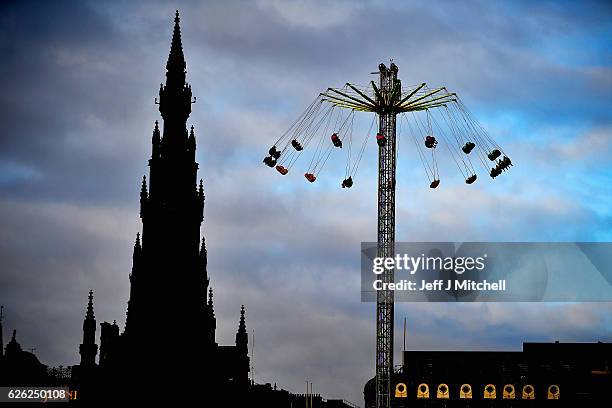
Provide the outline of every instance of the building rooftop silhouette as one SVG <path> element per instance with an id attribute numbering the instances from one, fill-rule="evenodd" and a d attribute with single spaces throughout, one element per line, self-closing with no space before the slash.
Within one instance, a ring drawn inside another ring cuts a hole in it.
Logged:
<path id="1" fill-rule="evenodd" d="M 612 343 L 556 343 L 523 343 L 523 351 L 403 351 L 403 365 L 393 374 L 391 407 L 504 407 L 511 406 L 520 407 L 565 406 L 569 403 L 591 405 L 609 399 L 610 385 L 612 385 Z M 371 379 L 364 387 L 365 408 L 375 407 L 375 379 Z"/>

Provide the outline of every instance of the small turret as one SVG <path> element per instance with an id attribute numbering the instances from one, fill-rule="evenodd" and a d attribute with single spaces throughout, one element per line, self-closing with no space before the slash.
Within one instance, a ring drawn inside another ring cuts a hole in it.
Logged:
<path id="1" fill-rule="evenodd" d="M 16 329 L 13 330 L 13 331 L 11 340 L 9 342 L 6 347 L 6 356 L 4 356 L 8 359 L 11 355 L 14 356 L 21 352 L 23 350 L 22 349 L 19 343 L 17 342 L 16 337 Z"/>
<path id="2" fill-rule="evenodd" d="M 146 213 L 146 207 L 148 199 L 148 195 L 147 184 L 146 175 L 143 175 L 142 184 L 141 183 L 140 202 L 140 217 L 143 218 L 145 213 Z"/>
<path id="3" fill-rule="evenodd" d="M 81 356 L 81 361 L 80 363 L 81 367 L 91 367 L 95 366 L 95 358 L 97 354 L 98 347 L 95 341 L 96 322 L 94 313 L 93 300 L 93 292 L 91 289 L 89 292 L 87 309 L 86 310 L 86 314 L 83 325 L 83 342 L 78 349 Z"/>
<path id="4" fill-rule="evenodd" d="M 88 303 L 86 313 L 86 319 L 95 319 L 93 303 L 93 290 L 90 289 L 88 297 Z"/>
<path id="5" fill-rule="evenodd" d="M 199 184 L 198 191 L 199 209 L 198 213 L 200 218 L 200 222 L 204 221 L 203 220 L 204 215 L 203 210 L 204 212 L 205 197 L 204 192 L 203 181 L 204 180 L 200 179 Z"/>
<path id="6" fill-rule="evenodd" d="M 206 343 L 207 347 L 214 347 L 215 343 L 216 321 L 214 312 L 213 297 L 213 292 L 212 288 L 209 288 L 208 295 L 208 302 L 206 308 Z"/>
<path id="7" fill-rule="evenodd" d="M 245 314 L 245 308 L 242 304 L 240 314 L 240 320 L 238 330 L 236 334 L 236 346 L 238 363 L 236 377 L 237 385 L 240 387 L 248 387 L 248 374 L 250 370 L 249 366 L 248 345 L 248 334 L 246 329 Z"/>
<path id="8" fill-rule="evenodd" d="M 146 175 L 143 175 L 142 183 L 141 186 L 141 190 L 140 194 L 141 200 L 146 199 L 148 196 L 147 186 Z"/>
<path id="9" fill-rule="evenodd" d="M 135 243 L 134 245 L 133 260 L 135 262 L 138 260 L 142 250 L 142 246 L 141 243 L 140 234 L 141 233 L 137 232 Z"/>
<path id="10" fill-rule="evenodd" d="M 241 350 L 245 352 L 248 350 L 248 335 L 246 330 L 245 313 L 245 308 L 243 304 L 241 307 L 239 325 L 238 330 L 236 336 L 236 346 Z"/>
<path id="11" fill-rule="evenodd" d="M 215 318 L 214 312 L 213 297 L 213 291 L 212 287 L 210 288 L 209 288 L 208 307 L 209 317 L 214 318 Z"/>
<path id="12" fill-rule="evenodd" d="M 196 146 L 196 142 L 194 130 L 194 126 L 192 125 L 190 129 L 189 139 L 188 140 L 189 144 L 188 144 L 190 151 L 192 151 L 194 154 L 195 155 Z"/>
<path id="13" fill-rule="evenodd" d="M 152 158 L 158 158 L 160 154 L 161 134 L 160 136 L 159 124 L 157 120 L 156 119 L 152 139 Z"/>
<path id="14" fill-rule="evenodd" d="M 116 323 L 114 320 L 112 325 L 106 321 L 100 324 L 101 328 L 100 343 L 100 349 L 99 366 L 107 366 L 112 363 L 112 360 L 117 350 L 120 336 L 119 332 L 119 328 Z"/>
<path id="15" fill-rule="evenodd" d="M 132 271 L 129 276 L 131 283 L 133 280 L 135 275 L 139 269 L 141 262 L 140 263 L 142 252 L 142 247 L 140 238 L 140 234 L 141 233 L 137 232 L 136 238 L 133 251 L 133 258 Z"/>
<path id="16" fill-rule="evenodd" d="M 201 241 L 200 258 L 200 266 L 205 286 L 208 287 L 209 279 L 207 273 L 207 250 L 206 246 L 205 239 L 203 236 Z M 204 301 L 205 300 L 206 294 L 206 288 L 203 293 L 204 297 Z"/>
<path id="17" fill-rule="evenodd" d="M 207 260 L 207 254 L 206 241 L 204 235 L 201 240 L 200 256 L 204 261 L 204 266 L 206 266 Z"/>

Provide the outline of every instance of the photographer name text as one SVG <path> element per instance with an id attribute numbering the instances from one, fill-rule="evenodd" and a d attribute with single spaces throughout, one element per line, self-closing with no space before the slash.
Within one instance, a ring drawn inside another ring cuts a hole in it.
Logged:
<path id="1" fill-rule="evenodd" d="M 448 279 L 449 280 L 440 279 L 431 281 L 421 280 L 420 285 L 417 282 L 408 280 L 401 280 L 397 282 L 384 282 L 381 280 L 375 280 L 373 283 L 373 288 L 378 291 L 384 290 L 397 291 L 457 291 L 461 290 L 466 291 L 506 291 L 506 280 L 504 279 L 492 282 L 485 280 L 481 281 Z"/>

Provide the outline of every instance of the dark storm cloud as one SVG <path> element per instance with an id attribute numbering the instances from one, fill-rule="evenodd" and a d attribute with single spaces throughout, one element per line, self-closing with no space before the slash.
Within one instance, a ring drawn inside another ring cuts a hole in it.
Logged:
<path id="1" fill-rule="evenodd" d="M 3 192 L 24 196 L 45 196 L 52 200 L 76 199 L 87 202 L 107 200 L 108 188 L 114 200 L 125 198 L 128 191 L 119 181 L 127 171 L 136 169 L 129 160 L 135 147 L 146 148 L 145 139 L 130 137 L 136 131 L 142 134 L 143 129 L 131 127 L 132 120 L 144 113 L 145 104 L 140 91 L 146 84 L 136 72 L 124 67 L 140 57 L 141 52 L 129 43 L 130 37 L 121 34 L 107 17 L 83 4 L 74 4 L 42 2 L 34 4 L 20 3 L 3 6 L 1 47 L 5 60 L 0 69 L 0 75 L 5 79 L 0 100 L 2 122 L 6 124 L 0 139 L 1 155 L 5 166 L 27 168 L 37 177 L 16 177 L 2 180 Z"/>
<path id="2" fill-rule="evenodd" d="M 427 188 L 416 154 L 400 152 L 409 165 L 399 168 L 398 238 L 406 240 L 610 240 L 609 192 L 602 191 L 611 181 L 608 157 L 612 143 L 610 120 L 610 8 L 609 4 L 450 2 L 432 5 L 352 2 L 180 2 L 188 78 L 198 99 L 188 124 L 195 124 L 201 176 L 204 180 L 207 200 L 202 231 L 209 247 L 209 271 L 214 289 L 220 343 L 233 343 L 240 303 L 247 305 L 247 327 L 255 332 L 255 380 L 273 382 L 299 393 L 306 378 L 315 382 L 315 391 L 361 403 L 361 386 L 373 372 L 374 316 L 372 305 L 359 303 L 359 241 L 375 239 L 375 162 L 367 159 L 351 192 L 337 189 L 343 163 L 332 163 L 315 185 L 307 185 L 298 169 L 282 179 L 260 164 L 262 155 L 320 90 L 349 81 L 366 84 L 379 61 L 396 58 L 405 85 L 425 81 L 457 90 L 521 164 L 502 183 L 483 183 L 467 194 L 461 178 L 449 176 L 435 195 Z M 163 78 L 175 5 L 162 2 L 32 2 L 13 2 L 0 5 L 1 95 L 0 172 L 0 302 L 6 306 L 6 330 L 16 327 L 24 347 L 35 347 L 42 361 L 51 365 L 76 363 L 87 290 L 96 290 L 96 319 L 124 322 L 133 239 L 139 229 L 138 196 L 141 175 L 146 173 L 153 122 L 160 117 L 152 101 Z M 400 305 L 396 315 L 408 317 L 408 346 L 413 349 L 518 349 L 523 340 L 591 341 L 612 339 L 609 305 Z M 442 163 L 441 169 L 450 174 L 452 163 Z"/>

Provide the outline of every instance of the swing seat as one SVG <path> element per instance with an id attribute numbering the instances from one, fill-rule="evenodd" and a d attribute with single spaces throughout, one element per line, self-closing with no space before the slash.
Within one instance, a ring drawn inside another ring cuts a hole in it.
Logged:
<path id="1" fill-rule="evenodd" d="M 475 143 L 471 142 L 467 142 L 462 148 L 462 149 L 465 154 L 469 154 L 473 149 L 475 147 Z"/>
<path id="2" fill-rule="evenodd" d="M 494 161 L 500 156 L 501 156 L 501 152 L 497 149 L 493 149 L 487 156 L 488 156 L 489 160 Z"/>
<path id="3" fill-rule="evenodd" d="M 288 169 L 281 165 L 277 165 L 279 166 L 276 166 L 276 170 L 282 175 L 286 175 L 288 173 Z"/>
<path id="4" fill-rule="evenodd" d="M 495 168 L 492 168 L 490 174 L 492 178 L 494 178 L 500 175 L 503 171 L 507 170 L 511 165 L 512 167 L 512 162 L 508 156 L 504 156 L 501 160 L 498 161 Z"/>
<path id="5" fill-rule="evenodd" d="M 430 185 L 430 188 L 434 189 L 438 187 L 440 183 L 440 180 L 438 179 L 433 181 L 432 181 Z"/>
<path id="6" fill-rule="evenodd" d="M 386 145 L 386 137 L 383 135 L 379 133 L 376 135 L 376 139 L 378 146 L 382 147 Z"/>
<path id="7" fill-rule="evenodd" d="M 276 146 L 272 146 L 269 150 L 269 155 L 275 159 L 277 159 L 280 157 L 281 153 L 281 152 L 276 149 Z"/>
<path id="8" fill-rule="evenodd" d="M 509 157 L 508 156 L 504 156 L 499 162 L 498 160 L 498 166 L 499 166 L 501 170 L 505 170 L 512 166 L 512 163 Z"/>
<path id="9" fill-rule="evenodd" d="M 477 178 L 477 176 L 476 174 L 472 174 L 474 175 L 468 177 L 465 181 L 467 184 L 471 184 L 475 182 Z"/>
<path id="10" fill-rule="evenodd" d="M 270 167 L 274 167 L 276 165 L 276 161 L 273 157 L 269 156 L 268 156 L 263 159 L 263 163 Z"/>
<path id="11" fill-rule="evenodd" d="M 438 142 L 437 141 L 435 137 L 431 136 L 426 136 L 425 141 L 425 146 L 428 148 L 435 148 Z"/>
<path id="12" fill-rule="evenodd" d="M 342 188 L 351 188 L 353 186 L 353 182 L 352 177 L 348 177 L 348 178 L 343 180 L 342 184 Z"/>
<path id="13" fill-rule="evenodd" d="M 331 140 L 334 146 L 340 148 L 342 148 L 342 142 L 336 133 L 333 133 L 331 136 Z"/>
<path id="14" fill-rule="evenodd" d="M 295 139 L 293 139 L 291 143 L 292 147 L 297 151 L 301 151 L 303 150 L 303 146 Z"/>
<path id="15" fill-rule="evenodd" d="M 307 180 L 311 183 L 312 183 L 316 180 L 316 176 L 312 173 L 305 173 L 304 175 Z"/>

